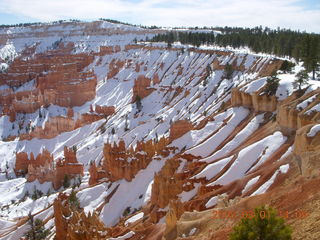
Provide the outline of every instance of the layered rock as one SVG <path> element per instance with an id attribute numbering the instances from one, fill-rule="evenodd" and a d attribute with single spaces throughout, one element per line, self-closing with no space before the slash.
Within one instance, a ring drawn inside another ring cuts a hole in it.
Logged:
<path id="1" fill-rule="evenodd" d="M 142 99 L 146 97 L 151 94 L 154 90 L 154 89 L 150 87 L 151 85 L 151 79 L 144 76 L 145 75 L 140 75 L 136 78 L 134 82 L 133 93 L 132 102 L 136 101 L 136 100 L 138 96 Z M 156 79 L 155 79 L 156 81 L 158 80 Z"/>
<path id="2" fill-rule="evenodd" d="M 64 154 L 65 158 L 57 160 L 56 165 L 54 162 L 53 155 L 49 153 L 46 149 L 35 158 L 32 152 L 30 155 L 30 159 L 28 158 L 28 154 L 24 152 L 16 153 L 16 162 L 15 171 L 17 175 L 25 174 L 28 173 L 27 177 L 27 181 L 31 182 L 37 179 L 41 184 L 48 181 L 52 182 L 55 189 L 59 189 L 63 184 L 65 176 L 72 178 L 83 175 L 83 164 L 78 163 L 74 149 L 68 149 L 66 146 L 64 149 Z"/>
<path id="3" fill-rule="evenodd" d="M 102 178 L 107 178 L 113 181 L 121 179 L 126 179 L 127 181 L 131 181 L 137 173 L 139 171 L 146 168 L 153 158 L 154 159 L 158 155 L 166 156 L 169 154 L 169 150 L 165 148 L 168 143 L 168 139 L 162 138 L 157 142 L 150 140 L 146 142 L 138 142 L 135 149 L 131 148 L 127 149 L 123 140 L 120 141 L 119 144 L 113 143 L 115 144 L 106 143 L 103 150 L 104 158 L 101 166 L 99 168 L 94 164 L 91 165 L 90 170 L 90 185 L 96 182 Z"/>
<path id="4" fill-rule="evenodd" d="M 36 158 L 35 158 L 33 153 L 31 151 L 30 155 L 30 159 L 27 152 L 22 152 L 16 153 L 16 161 L 14 170 L 16 174 L 16 175 L 20 176 L 19 175 L 28 173 L 28 170 L 30 166 L 38 167 L 36 166 L 42 167 L 49 164 L 53 163 L 53 156 L 48 150 L 44 149 L 42 152 L 38 154 Z"/>
<path id="5" fill-rule="evenodd" d="M 109 71 L 107 75 L 107 79 L 110 79 L 117 75 L 121 69 L 122 68 L 124 67 L 125 63 L 124 61 L 114 59 L 110 62 L 109 67 Z"/>
<path id="6" fill-rule="evenodd" d="M 320 112 L 315 110 L 313 112 L 312 110 L 315 106 L 320 104 L 320 90 L 318 89 L 299 97 L 299 93 L 295 93 L 287 99 L 278 107 L 277 114 L 277 121 L 280 126 L 287 129 L 296 130 L 300 128 L 309 124 L 313 124 L 320 123 Z M 303 108 L 298 105 L 305 101 Z"/>
<path id="7" fill-rule="evenodd" d="M 69 109 L 67 117 L 62 116 L 50 117 L 48 121 L 44 123 L 44 127 L 38 126 L 34 127 L 30 132 L 24 133 L 19 135 L 20 140 L 30 140 L 34 138 L 44 139 L 48 139 L 53 138 L 59 135 L 60 133 L 72 131 L 83 126 L 99 120 L 103 119 L 103 115 L 98 115 L 94 113 L 87 113 L 81 114 L 79 119 L 75 119 L 72 117 L 73 111 Z"/>
<path id="8" fill-rule="evenodd" d="M 175 201 L 170 201 L 169 207 L 169 211 L 167 212 L 166 219 L 166 227 L 164 235 L 164 238 L 167 240 L 172 239 L 176 239 L 177 235 L 177 223 L 179 219 L 183 213 L 184 212 L 183 205 L 179 200 Z"/>
<path id="9" fill-rule="evenodd" d="M 182 188 L 183 183 L 182 179 L 179 179 L 175 174 L 176 169 L 179 167 L 179 162 L 174 158 L 169 159 L 159 173 L 155 174 L 154 179 L 151 196 L 151 204 L 160 208 L 165 208 L 169 204 L 170 200 L 177 200 L 179 194 L 183 191 L 183 186 Z"/>
<path id="10" fill-rule="evenodd" d="M 99 114 L 101 114 L 105 116 L 109 116 L 114 114 L 115 112 L 115 107 L 113 106 L 105 106 L 95 105 L 95 112 Z"/>
<path id="11" fill-rule="evenodd" d="M 170 127 L 170 134 L 169 138 L 170 142 L 171 142 L 176 139 L 181 137 L 182 136 L 186 133 L 193 129 L 193 125 L 187 120 L 177 120 L 179 121 L 175 121 Z"/>
<path id="12" fill-rule="evenodd" d="M 121 51 L 121 47 L 119 46 L 100 46 L 100 48 L 99 55 L 102 56 L 108 55 L 119 52 Z"/>
<path id="13" fill-rule="evenodd" d="M 54 209 L 54 215 L 56 230 L 56 240 L 81 240 L 102 239 L 106 239 L 108 230 L 94 211 L 92 215 L 90 212 L 86 215 L 83 210 L 75 207 L 71 205 L 69 201 L 69 197 L 64 193 L 60 193 L 58 197 L 55 200 L 53 205 Z"/>
<path id="14" fill-rule="evenodd" d="M 294 150 L 295 156 L 300 166 L 302 174 L 310 176 L 314 172 L 319 172 L 320 166 L 319 158 L 320 156 L 320 131 L 314 134 L 309 134 L 311 129 L 316 126 L 320 126 L 319 124 L 311 124 L 303 127 L 299 129 L 296 133 L 294 144 Z"/>
<path id="15" fill-rule="evenodd" d="M 47 52 L 47 54 L 40 54 L 36 55 L 32 58 L 22 59 L 17 59 L 11 64 L 7 73 L 0 75 L 0 84 L 6 84 L 12 88 L 1 90 L 0 98 L 2 107 L 12 107 L 14 112 L 23 113 L 34 113 L 40 106 L 52 104 L 67 107 L 79 106 L 95 97 L 96 77 L 92 71 L 84 71 L 82 70 L 93 61 L 94 56 L 85 54 L 78 54 L 72 55 L 62 54 L 58 52 Z M 13 87 L 21 87 L 20 91 L 15 91 Z M 27 83 L 31 86 L 25 87 L 22 85 Z"/>
<path id="16" fill-rule="evenodd" d="M 231 92 L 231 102 L 232 106 L 236 107 L 237 106 L 241 106 L 253 109 L 257 112 L 262 111 L 271 112 L 276 111 L 278 103 L 276 96 L 261 95 L 262 90 L 255 92 L 251 94 L 246 93 L 237 88 L 233 88 Z"/>

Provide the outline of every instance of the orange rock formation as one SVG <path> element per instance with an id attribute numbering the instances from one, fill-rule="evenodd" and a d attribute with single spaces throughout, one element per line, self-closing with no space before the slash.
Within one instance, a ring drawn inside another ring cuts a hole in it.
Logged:
<path id="1" fill-rule="evenodd" d="M 170 130 L 170 134 L 169 138 L 170 142 L 171 142 L 176 139 L 181 137 L 182 136 L 186 133 L 193 129 L 193 127 L 191 123 L 189 121 L 185 120 L 178 120 L 171 125 Z"/>
<path id="2" fill-rule="evenodd" d="M 53 156 L 46 149 L 35 158 L 32 152 L 30 155 L 30 161 L 27 153 L 21 152 L 16 154 L 16 162 L 15 171 L 17 175 L 25 174 L 28 173 L 27 178 L 28 181 L 31 182 L 38 179 L 41 184 L 47 181 L 52 182 L 55 189 L 58 189 L 62 186 L 64 178 L 67 174 L 70 178 L 78 176 L 83 175 L 83 165 L 77 162 L 76 153 L 73 149 L 68 149 L 66 146 L 64 149 L 64 159 L 58 159 L 55 165 L 54 164 Z"/>
<path id="3" fill-rule="evenodd" d="M 139 170 L 146 168 L 151 161 L 157 155 L 167 156 L 169 154 L 169 150 L 165 148 L 169 141 L 165 138 L 161 138 L 157 143 L 152 140 L 147 141 L 146 143 L 142 142 L 138 142 L 135 149 L 131 148 L 127 149 L 123 140 L 120 141 L 119 144 L 114 144 L 106 143 L 103 150 L 104 158 L 101 166 L 98 167 L 94 164 L 91 165 L 90 170 L 90 178 L 89 183 L 92 184 L 96 183 L 99 179 L 106 178 L 106 177 L 111 180 L 114 181 L 121 179 L 126 179 L 127 181 L 131 181 Z"/>

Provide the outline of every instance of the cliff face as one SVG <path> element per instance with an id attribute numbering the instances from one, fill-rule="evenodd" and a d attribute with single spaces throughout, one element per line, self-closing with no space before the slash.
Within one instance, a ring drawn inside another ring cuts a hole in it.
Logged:
<path id="1" fill-rule="evenodd" d="M 61 133 L 72 131 L 83 126 L 100 120 L 104 118 L 103 115 L 98 115 L 94 113 L 84 113 L 79 116 L 81 117 L 75 120 L 72 116 L 63 117 L 65 116 L 58 116 L 49 118 L 44 124 L 44 128 L 40 126 L 37 126 L 27 133 L 20 134 L 19 137 L 22 140 L 30 140 L 34 138 L 45 139 L 49 139 L 53 138 L 57 136 Z M 15 136 L 11 136 L 12 139 Z M 69 111 L 69 116 L 71 113 Z"/>
<path id="2" fill-rule="evenodd" d="M 64 149 L 64 159 L 58 159 L 56 163 L 54 164 L 53 154 L 52 156 L 46 149 L 35 158 L 32 152 L 29 160 L 27 153 L 21 152 L 16 154 L 16 162 L 15 171 L 17 175 L 26 174 L 27 172 L 27 181 L 31 182 L 37 180 L 41 183 L 48 182 L 52 182 L 54 189 L 59 189 L 63 184 L 64 179 L 66 175 L 72 178 L 83 175 L 83 165 L 77 162 L 76 153 L 73 149 L 68 149 L 66 146 Z"/>
<path id="3" fill-rule="evenodd" d="M 102 106 L 96 105 L 95 108 L 95 112 L 99 114 L 101 114 L 105 116 L 109 116 L 114 114 L 115 112 L 115 107 L 113 106 Z"/>
<path id="4" fill-rule="evenodd" d="M 272 112 L 276 110 L 277 109 L 278 101 L 276 97 L 276 96 L 261 95 L 262 90 L 252 93 L 253 94 L 246 93 L 242 91 L 238 88 L 234 88 L 231 92 L 231 102 L 232 106 L 242 106 L 253 109 L 257 112 Z"/>
<path id="5" fill-rule="evenodd" d="M 23 152 L 16 153 L 16 157 L 15 170 L 16 175 L 19 175 L 28 173 L 28 170 L 30 166 L 37 166 L 41 167 L 50 166 L 53 162 L 53 155 L 49 154 L 51 153 L 45 149 L 42 153 L 38 154 L 36 158 L 35 158 L 33 153 L 30 153 L 30 160 L 27 153 Z"/>
<path id="6" fill-rule="evenodd" d="M 309 124 L 313 124 L 320 123 L 320 113 L 314 107 L 320 103 L 320 90 L 314 90 L 304 95 L 300 96 L 296 94 L 290 97 L 283 102 L 279 107 L 277 113 L 277 121 L 279 125 L 285 128 L 292 129 L 298 129 Z"/>
<path id="7" fill-rule="evenodd" d="M 302 174 L 306 176 L 311 176 L 314 174 L 318 174 L 320 165 L 319 161 L 320 153 L 319 155 L 320 149 L 320 132 L 314 133 L 316 134 L 311 134 L 311 129 L 314 127 L 319 126 L 319 124 L 311 124 L 303 127 L 298 130 L 295 137 L 294 146 L 294 150 L 295 156 L 298 161 L 299 162 Z"/>
<path id="8" fill-rule="evenodd" d="M 11 64 L 7 73 L 0 75 L 0 84 L 6 84 L 12 88 L 17 87 L 21 87 L 21 91 L 15 92 L 11 89 L 5 89 L 0 96 L 1 101 L 4 107 L 12 107 L 12 111 L 20 113 L 34 113 L 40 106 L 52 104 L 67 107 L 79 106 L 95 97 L 96 77 L 91 71 L 84 71 L 82 70 L 93 61 L 94 57 L 86 54 L 64 55 L 53 52 L 50 54 L 40 54 L 30 59 L 17 59 Z M 23 87 L 25 83 L 33 86 L 31 87 Z"/>
<path id="9" fill-rule="evenodd" d="M 151 88 L 151 79 L 146 77 L 143 75 L 139 75 L 137 79 L 134 82 L 133 93 L 132 102 L 135 102 L 138 95 L 141 99 L 144 98 L 150 94 L 151 94 L 154 89 Z"/>
<path id="10" fill-rule="evenodd" d="M 158 156 L 166 156 L 169 154 L 169 150 L 165 149 L 168 142 L 168 140 L 162 137 L 157 143 L 152 140 L 145 142 L 138 142 L 135 149 L 131 148 L 127 149 L 123 140 L 118 143 L 120 144 L 113 144 L 107 143 L 104 145 L 103 152 L 104 158 L 101 167 L 97 168 L 95 164 L 92 164 L 90 168 L 90 184 L 96 183 L 100 179 L 107 177 L 110 181 L 116 181 L 121 179 L 125 179 L 130 182 L 141 169 L 145 169 L 154 157 Z"/>
<path id="11" fill-rule="evenodd" d="M 189 121 L 185 120 L 178 120 L 171 125 L 170 130 L 170 134 L 169 138 L 170 142 L 171 142 L 176 139 L 182 136 L 186 133 L 193 129 L 193 127 L 191 123 Z"/>

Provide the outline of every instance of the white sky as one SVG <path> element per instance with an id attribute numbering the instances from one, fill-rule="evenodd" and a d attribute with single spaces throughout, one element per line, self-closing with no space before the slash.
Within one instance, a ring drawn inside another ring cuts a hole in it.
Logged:
<path id="1" fill-rule="evenodd" d="M 17 17 L 22 16 L 26 19 L 42 21 L 48 21 L 73 18 L 85 20 L 104 18 L 114 19 L 136 24 L 166 26 L 236 26 L 251 27 L 260 25 L 275 28 L 279 26 L 287 28 L 303 30 L 310 32 L 320 32 L 320 0 L 170 0 L 66 0 L 0 0 L 0 23 L 4 20 L 4 16 L 8 17 L 15 16 Z"/>

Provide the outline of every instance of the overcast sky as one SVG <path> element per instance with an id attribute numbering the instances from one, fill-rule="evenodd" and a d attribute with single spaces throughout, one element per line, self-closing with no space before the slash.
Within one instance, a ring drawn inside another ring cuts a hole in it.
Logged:
<path id="1" fill-rule="evenodd" d="M 235 26 L 250 27 L 262 25 L 274 28 L 278 27 L 297 30 L 320 33 L 320 0 L 0 0 L 0 24 L 9 24 L 25 22 L 45 21 L 49 21 L 74 18 L 84 20 L 94 20 L 100 18 L 110 18 L 135 24 L 165 26 Z"/>

